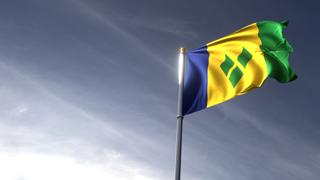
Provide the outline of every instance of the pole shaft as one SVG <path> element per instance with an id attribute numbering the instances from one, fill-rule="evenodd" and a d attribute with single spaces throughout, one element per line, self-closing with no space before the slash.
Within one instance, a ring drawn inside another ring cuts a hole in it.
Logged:
<path id="1" fill-rule="evenodd" d="M 176 143 L 177 143 L 176 150 L 176 161 L 175 176 L 175 180 L 180 180 L 181 172 L 181 159 L 182 143 L 182 134 L 183 120 L 183 116 L 178 116 L 177 119 L 177 126 Z"/>
<path id="2" fill-rule="evenodd" d="M 177 118 L 177 125 L 176 144 L 176 159 L 175 176 L 175 180 L 180 180 L 181 172 L 181 160 L 182 144 L 182 140 L 183 120 L 183 115 L 182 111 L 183 101 L 183 97 L 184 77 L 184 73 L 185 65 L 184 61 L 185 55 L 185 50 L 184 48 L 180 48 L 179 61 L 183 64 L 179 64 L 180 71 L 181 71 L 179 75 L 179 82 L 178 99 Z"/>

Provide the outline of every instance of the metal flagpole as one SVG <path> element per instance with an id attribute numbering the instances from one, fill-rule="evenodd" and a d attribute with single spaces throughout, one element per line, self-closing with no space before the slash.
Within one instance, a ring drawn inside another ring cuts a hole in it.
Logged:
<path id="1" fill-rule="evenodd" d="M 179 82 L 178 99 L 177 118 L 176 147 L 176 159 L 175 176 L 175 180 L 180 180 L 181 172 L 181 160 L 182 142 L 182 136 L 183 118 L 184 118 L 182 114 L 183 96 L 184 78 L 184 74 L 185 66 L 184 62 L 185 56 L 185 48 L 180 48 L 179 59 Z"/>

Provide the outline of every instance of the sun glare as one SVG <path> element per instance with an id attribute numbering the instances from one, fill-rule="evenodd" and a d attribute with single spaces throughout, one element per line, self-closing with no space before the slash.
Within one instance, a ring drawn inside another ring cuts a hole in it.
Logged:
<path id="1" fill-rule="evenodd" d="M 180 53 L 179 55 L 178 64 L 178 77 L 179 79 L 178 80 L 180 86 L 182 80 L 183 74 L 184 59 L 184 54 Z"/>
<path id="2" fill-rule="evenodd" d="M 104 166 L 99 164 L 89 163 L 81 161 L 78 161 L 72 158 L 64 156 L 46 154 L 30 153 L 0 153 L 0 167 L 1 171 L 0 175 L 0 179 L 7 180 L 16 180 L 20 179 L 27 180 L 70 180 L 74 179 L 79 180 L 126 180 L 130 179 L 135 180 L 151 180 L 151 178 L 145 176 L 135 169 L 129 167 L 125 165 L 117 168 L 117 164 L 111 164 Z"/>

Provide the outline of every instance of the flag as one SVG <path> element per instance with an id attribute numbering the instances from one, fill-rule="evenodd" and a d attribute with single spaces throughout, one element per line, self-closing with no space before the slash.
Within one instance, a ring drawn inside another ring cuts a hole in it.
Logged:
<path id="1" fill-rule="evenodd" d="M 289 54 L 294 51 L 292 47 L 283 35 L 283 29 L 288 26 L 288 22 L 262 21 L 247 26 L 238 30 L 233 33 L 215 41 L 211 42 L 200 48 L 187 52 L 186 57 L 186 67 L 184 80 L 183 101 L 183 115 L 189 114 L 218 104 L 233 98 L 237 96 L 242 95 L 255 88 L 261 87 L 267 78 L 271 77 L 282 83 L 286 83 L 295 80 L 297 77 L 288 62 Z"/>

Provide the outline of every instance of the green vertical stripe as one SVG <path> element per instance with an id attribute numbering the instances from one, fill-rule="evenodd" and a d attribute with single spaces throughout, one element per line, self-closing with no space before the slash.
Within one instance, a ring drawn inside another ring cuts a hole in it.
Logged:
<path id="1" fill-rule="evenodd" d="M 288 62 L 289 54 L 294 51 L 292 47 L 289 43 L 283 36 L 283 30 L 288 24 L 288 22 L 282 22 L 282 23 L 271 21 L 264 21 L 256 23 L 259 30 L 258 35 L 262 43 L 261 47 L 260 47 L 264 54 L 267 65 L 269 76 L 274 78 L 280 82 L 283 83 L 289 82 L 298 78 L 290 66 Z"/>

